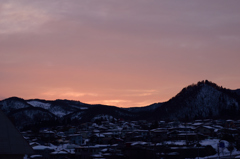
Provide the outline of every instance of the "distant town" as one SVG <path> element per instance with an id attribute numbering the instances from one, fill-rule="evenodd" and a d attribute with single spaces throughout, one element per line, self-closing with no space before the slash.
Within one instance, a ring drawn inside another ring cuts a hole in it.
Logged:
<path id="1" fill-rule="evenodd" d="M 120 119 L 116 119 L 110 116 L 102 116 L 93 120 L 93 121 L 74 126 L 69 125 L 38 129 L 34 129 L 20 132 L 29 143 L 35 152 L 35 155 L 25 156 L 25 158 L 45 159 L 58 159 L 62 158 L 71 159 L 96 159 L 100 158 L 111 159 L 130 159 L 134 158 L 141 159 L 147 158 L 152 159 L 164 159 L 205 158 L 218 158 L 218 156 L 227 158 L 240 156 L 240 120 L 215 120 L 209 119 L 201 120 L 197 120 L 185 123 L 176 121 L 168 122 L 162 121 L 148 122 L 144 120 L 138 121 L 125 121 Z"/>

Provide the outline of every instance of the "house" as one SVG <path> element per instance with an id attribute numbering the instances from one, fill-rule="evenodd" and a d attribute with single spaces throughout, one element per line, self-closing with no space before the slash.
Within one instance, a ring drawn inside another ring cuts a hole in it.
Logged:
<path id="1" fill-rule="evenodd" d="M 73 134 L 77 132 L 77 129 L 74 127 L 70 127 L 66 132 L 65 130 L 65 134 L 68 135 Z"/>
<path id="2" fill-rule="evenodd" d="M 70 143 L 80 145 L 84 144 L 83 143 L 83 138 L 81 134 L 71 134 L 70 136 L 69 134 L 70 142 Z"/>
<path id="3" fill-rule="evenodd" d="M 195 127 L 191 126 L 187 126 L 179 125 L 178 127 L 173 127 L 168 129 L 171 130 L 175 130 L 185 132 L 193 132 L 195 129 Z"/>
<path id="4" fill-rule="evenodd" d="M 236 128 L 235 121 L 228 119 L 227 121 L 226 119 L 225 126 L 224 124 L 225 128 Z"/>
<path id="5" fill-rule="evenodd" d="M 113 137 L 120 137 L 121 133 L 121 129 L 110 129 L 106 132 L 111 132 L 113 135 Z"/>
<path id="6" fill-rule="evenodd" d="M 170 140 L 177 140 L 178 138 L 179 131 L 175 130 L 171 130 L 173 131 L 170 131 L 167 133 L 169 141 Z"/>
<path id="7" fill-rule="evenodd" d="M 54 148 L 52 147 L 41 145 L 36 145 L 38 146 L 33 146 L 33 150 L 35 151 L 35 154 L 42 155 L 44 159 L 50 159 L 50 153 L 54 152 Z"/>
<path id="8" fill-rule="evenodd" d="M 196 128 L 202 126 L 204 124 L 201 122 L 196 122 L 191 125 Z"/>
<path id="9" fill-rule="evenodd" d="M 55 137 L 55 133 L 52 131 L 48 130 L 44 130 L 40 132 L 40 136 L 42 136 L 44 138 L 54 138 Z"/>
<path id="10" fill-rule="evenodd" d="M 91 136 L 92 134 L 92 132 L 90 131 L 78 131 L 77 133 L 82 135 L 83 138 L 87 138 Z"/>
<path id="11" fill-rule="evenodd" d="M 143 159 L 154 158 L 156 156 L 156 152 L 152 149 L 148 149 L 150 148 L 144 146 L 140 146 L 136 145 L 137 146 L 132 145 L 134 146 L 130 145 L 129 147 L 129 145 L 124 148 L 123 149 L 123 153 L 125 157 L 126 155 L 126 158 L 135 159 L 133 158 L 139 159 Z"/>
<path id="12" fill-rule="evenodd" d="M 99 133 L 97 133 L 93 134 L 90 138 L 90 142 L 92 145 L 97 144 L 102 144 L 103 142 L 103 138 L 105 138 L 105 136 L 104 135 Z"/>
<path id="13" fill-rule="evenodd" d="M 112 138 L 109 142 L 109 144 L 112 144 L 110 145 L 114 144 L 123 145 L 124 141 L 123 139 L 119 138 Z"/>
<path id="14" fill-rule="evenodd" d="M 159 129 L 155 129 L 151 130 L 152 142 L 156 143 L 157 142 L 161 142 L 166 140 L 168 136 L 167 137 L 167 132 L 169 132 L 165 129 L 163 129 L 157 128 Z"/>
<path id="15" fill-rule="evenodd" d="M 39 136 L 43 142 L 47 143 L 52 142 L 55 140 L 55 133 L 53 131 L 47 130 L 43 130 L 45 131 L 42 131 L 38 134 L 41 136 Z"/>
<path id="16" fill-rule="evenodd" d="M 181 133 L 177 134 L 178 141 L 179 140 L 186 140 L 187 143 L 191 141 L 197 141 L 198 139 L 198 134 L 197 133 L 185 132 L 186 133 Z"/>
<path id="17" fill-rule="evenodd" d="M 21 134 L 15 127 L 4 113 L 0 110 L 0 158 L 3 159 L 23 159 L 23 156 L 26 154 L 30 155 L 35 153 L 34 152 L 33 149 L 29 145 L 27 141 L 25 140 Z"/>
<path id="18" fill-rule="evenodd" d="M 90 159 L 92 158 L 91 156 L 99 153 L 101 149 L 99 146 L 82 146 L 80 147 L 81 146 L 75 148 L 75 158 L 78 159 L 82 159 L 82 158 L 86 159 Z"/>
<path id="19" fill-rule="evenodd" d="M 50 152 L 52 153 L 50 155 L 51 159 L 70 159 L 75 158 L 75 153 L 73 152 L 69 152 L 65 150 L 61 150 L 59 151 Z"/>
<path id="20" fill-rule="evenodd" d="M 206 135 L 211 137 L 214 136 L 214 131 L 215 129 L 213 127 L 209 126 L 201 126 L 197 128 L 196 127 L 196 132 L 199 133 Z"/>

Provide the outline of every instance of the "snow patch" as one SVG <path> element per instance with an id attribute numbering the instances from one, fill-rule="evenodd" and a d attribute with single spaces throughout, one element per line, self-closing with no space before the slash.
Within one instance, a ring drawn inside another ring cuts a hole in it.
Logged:
<path id="1" fill-rule="evenodd" d="M 50 103 L 45 103 L 37 101 L 28 101 L 27 103 L 35 107 L 40 107 L 44 109 L 49 109 L 51 105 Z"/>
<path id="2" fill-rule="evenodd" d="M 61 111 L 51 111 L 53 114 L 59 117 L 62 117 L 66 115 L 67 114 Z"/>
<path id="3" fill-rule="evenodd" d="M 81 110 L 87 110 L 89 108 L 87 107 L 80 107 Z"/>

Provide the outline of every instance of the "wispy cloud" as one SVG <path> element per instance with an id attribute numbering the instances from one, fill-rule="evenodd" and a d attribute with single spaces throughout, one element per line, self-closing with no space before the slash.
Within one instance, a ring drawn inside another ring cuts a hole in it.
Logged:
<path id="1" fill-rule="evenodd" d="M 80 92 L 76 91 L 75 91 L 70 88 L 57 88 L 59 89 L 54 88 L 56 89 L 51 89 L 48 91 L 41 93 L 41 95 L 52 98 L 54 97 L 68 99 L 75 99 L 79 97 L 90 96 L 95 96 L 95 97 L 99 95 L 95 93 Z"/>
<path id="2" fill-rule="evenodd" d="M 38 8 L 23 4 L 14 2 L 15 1 L 8 1 L 6 2 L 1 4 L 0 9 L 0 34 L 8 34 L 30 32 L 35 30 L 40 26 L 45 23 L 49 20 L 49 17 L 44 10 L 41 10 Z"/>
<path id="3" fill-rule="evenodd" d="M 90 103 L 94 102 L 122 106 L 139 106 L 168 100 L 186 86 L 199 80 L 207 79 L 220 81 L 224 87 L 235 88 L 239 87 L 240 49 L 240 1 L 234 0 L 230 1 L 222 0 L 211 1 L 205 0 L 158 1 L 154 0 L 74 0 L 70 1 L 62 0 L 0 0 L 0 86 L 1 90 L 0 96 L 6 97 L 16 95 L 26 98 L 44 98 L 48 99 L 67 98 Z"/>
<path id="4" fill-rule="evenodd" d="M 156 90 L 136 90 L 132 89 L 134 90 L 127 90 L 123 91 L 127 93 L 123 93 L 124 95 L 125 96 L 141 96 L 139 97 L 144 96 L 150 96 L 154 94 L 156 94 L 160 91 Z"/>

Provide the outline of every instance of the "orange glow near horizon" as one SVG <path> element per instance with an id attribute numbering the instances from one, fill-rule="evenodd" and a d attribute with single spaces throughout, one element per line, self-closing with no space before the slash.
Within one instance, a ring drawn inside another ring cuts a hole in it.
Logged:
<path id="1" fill-rule="evenodd" d="M 0 100 L 14 96 L 26 99 L 32 99 L 36 98 L 49 100 L 62 99 L 77 100 L 85 103 L 96 104 L 104 104 L 122 107 L 136 107 L 149 105 L 154 103 L 167 101 L 178 93 L 185 87 L 193 83 L 207 79 L 221 86 L 232 89 L 240 88 L 239 60 L 240 56 L 240 1 L 227 1 L 221 0 L 209 1 L 199 0 L 193 1 L 189 0 L 175 1 L 141 1 L 137 0 L 127 1 L 96 1 L 92 0 L 74 1 L 67 1 L 63 0 L 53 1 L 11 0 L 13 1 L 3 1 L 0 6 Z"/>

